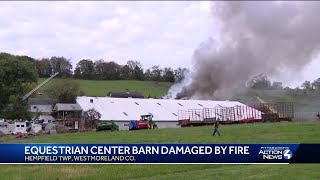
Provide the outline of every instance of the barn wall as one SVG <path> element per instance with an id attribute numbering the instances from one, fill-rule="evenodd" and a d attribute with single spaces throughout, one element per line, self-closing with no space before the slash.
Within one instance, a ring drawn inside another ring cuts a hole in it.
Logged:
<path id="1" fill-rule="evenodd" d="M 157 124 L 158 128 L 179 128 L 181 127 L 177 125 L 178 123 L 177 121 L 163 122 L 165 121 L 158 122 L 160 121 L 153 121 Z M 113 122 L 119 126 L 119 130 L 129 130 L 129 126 L 125 126 L 129 124 L 129 121 L 115 121 Z"/>
<path id="2" fill-rule="evenodd" d="M 165 121 L 159 122 L 155 121 L 155 122 L 158 126 L 158 128 L 178 128 L 182 127 L 177 125 L 178 123 L 178 121 L 168 122 L 163 122 Z"/>

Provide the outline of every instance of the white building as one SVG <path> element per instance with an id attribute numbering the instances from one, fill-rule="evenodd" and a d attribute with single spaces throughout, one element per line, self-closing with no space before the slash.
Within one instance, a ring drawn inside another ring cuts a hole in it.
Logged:
<path id="1" fill-rule="evenodd" d="M 29 98 L 28 101 L 28 110 L 29 112 L 44 113 L 51 113 L 52 111 L 52 109 L 55 103 L 52 99 L 46 98 Z"/>
<path id="2" fill-rule="evenodd" d="M 184 110 L 184 111 L 193 110 L 201 110 L 205 108 L 212 109 L 218 107 L 247 107 L 245 108 L 252 112 L 250 116 L 256 116 L 253 118 L 261 118 L 261 112 L 247 106 L 239 102 L 235 101 L 220 101 L 198 100 L 182 100 L 160 99 L 146 99 L 124 98 L 96 97 L 90 97 L 82 96 L 77 98 L 77 103 L 82 109 L 84 111 L 94 108 L 96 110 L 101 114 L 101 120 L 109 121 L 113 120 L 118 125 L 120 130 L 128 130 L 128 126 L 126 126 L 130 120 L 139 120 L 141 115 L 153 114 L 153 120 L 155 121 L 159 128 L 173 128 L 180 127 L 178 124 L 178 118 L 179 111 Z M 243 119 L 250 118 L 248 115 L 244 116 L 238 113 L 234 115 L 233 120 L 238 120 Z"/>

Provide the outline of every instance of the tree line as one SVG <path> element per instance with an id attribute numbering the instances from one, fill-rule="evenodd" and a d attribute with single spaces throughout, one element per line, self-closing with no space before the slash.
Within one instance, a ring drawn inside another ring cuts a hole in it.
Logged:
<path id="1" fill-rule="evenodd" d="M 273 81 L 273 82 L 264 74 L 260 74 L 256 76 L 255 76 L 247 83 L 247 87 L 254 89 L 274 89 L 295 90 L 302 90 L 309 91 L 320 92 L 320 78 L 317 79 L 312 82 L 310 81 L 305 81 L 299 86 L 293 89 L 289 87 L 283 87 L 283 86 L 282 82 L 277 81 Z"/>
<path id="2" fill-rule="evenodd" d="M 144 70 L 144 69 L 139 61 L 128 60 L 125 65 L 121 65 L 113 61 L 108 61 L 102 60 L 93 61 L 89 59 L 84 59 L 78 62 L 73 72 L 72 70 L 73 68 L 69 58 L 61 57 L 57 57 L 55 56 L 50 58 L 35 59 L 34 61 L 39 77 L 50 77 L 53 73 L 59 72 L 59 77 L 72 77 L 76 79 L 95 80 L 138 80 L 153 81 L 176 82 L 181 81 L 183 77 L 184 72 L 189 70 L 186 68 L 181 68 L 173 69 L 169 67 L 161 68 L 158 64 L 148 69 Z"/>

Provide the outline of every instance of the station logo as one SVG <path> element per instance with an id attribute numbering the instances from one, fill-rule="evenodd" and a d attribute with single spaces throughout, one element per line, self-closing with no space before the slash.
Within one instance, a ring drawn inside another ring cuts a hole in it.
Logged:
<path id="1" fill-rule="evenodd" d="M 283 155 L 284 158 L 288 160 L 292 158 L 293 155 L 292 150 L 291 152 L 288 148 L 287 150 L 284 150 Z"/>
<path id="2" fill-rule="evenodd" d="M 291 150 L 287 147 L 261 147 L 260 152 L 259 150 L 259 155 L 262 155 L 262 159 L 265 160 L 280 160 L 284 159 L 288 160 L 292 158 L 293 154 Z"/>

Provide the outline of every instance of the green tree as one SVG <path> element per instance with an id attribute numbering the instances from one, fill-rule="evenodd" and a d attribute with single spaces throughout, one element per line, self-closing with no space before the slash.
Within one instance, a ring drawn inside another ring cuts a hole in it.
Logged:
<path id="1" fill-rule="evenodd" d="M 140 62 L 138 61 L 129 60 L 126 65 L 127 65 L 129 69 L 128 76 L 129 74 L 129 79 L 135 79 L 135 69 L 136 71 L 136 75 L 139 74 L 138 77 L 138 78 L 142 78 L 140 76 L 140 70 L 142 70 L 142 66 Z"/>
<path id="2" fill-rule="evenodd" d="M 74 77 L 76 79 L 81 79 L 82 78 L 80 68 L 76 68 L 74 72 L 73 78 Z"/>
<path id="3" fill-rule="evenodd" d="M 179 82 L 182 81 L 185 75 L 190 72 L 190 70 L 186 68 L 182 68 L 181 67 L 177 68 L 175 71 L 174 69 L 175 82 Z"/>
<path id="4" fill-rule="evenodd" d="M 271 82 L 266 75 L 262 74 L 260 74 L 258 75 L 253 77 L 247 84 L 250 88 L 257 89 L 270 89 L 271 87 Z"/>
<path id="5" fill-rule="evenodd" d="M 62 79 L 60 80 L 54 81 L 52 82 L 47 90 L 48 91 L 48 95 L 50 98 L 58 100 L 58 102 L 63 103 L 75 103 L 76 101 L 76 97 L 78 96 L 82 96 L 85 94 L 81 91 L 80 90 L 80 85 L 76 81 L 69 79 Z"/>
<path id="6" fill-rule="evenodd" d="M 52 74 L 59 72 L 59 77 L 71 77 L 72 75 L 72 63 L 71 65 L 70 59 L 66 59 L 65 57 L 57 57 L 55 56 L 50 58 L 50 65 L 52 68 Z"/>
<path id="7" fill-rule="evenodd" d="M 121 68 L 121 66 L 115 62 L 113 61 L 105 63 L 103 71 L 103 76 L 105 80 L 120 80 Z"/>
<path id="8" fill-rule="evenodd" d="M 92 80 L 94 77 L 95 72 L 94 71 L 95 69 L 94 64 L 91 60 L 85 59 L 81 60 L 81 61 L 77 63 L 76 68 L 74 73 L 76 78 L 87 79 Z"/>
<path id="9" fill-rule="evenodd" d="M 315 80 L 314 80 L 312 84 L 313 88 L 319 92 L 320 92 L 320 78 L 319 78 Z"/>
<path id="10" fill-rule="evenodd" d="M 144 78 L 144 74 L 143 70 L 141 66 L 136 65 L 133 71 L 133 79 L 136 80 L 143 80 Z"/>
<path id="11" fill-rule="evenodd" d="M 312 90 L 313 89 L 312 85 L 310 81 L 307 81 L 303 82 L 303 83 L 301 87 L 305 90 Z"/>
<path id="12" fill-rule="evenodd" d="M 164 68 L 164 73 L 163 77 L 164 81 L 169 82 L 175 82 L 175 78 L 174 71 L 170 68 Z"/>
<path id="13" fill-rule="evenodd" d="M 152 79 L 152 74 L 150 69 L 147 69 L 144 74 L 144 80 L 147 81 L 151 81 Z"/>
<path id="14" fill-rule="evenodd" d="M 120 75 L 121 79 L 126 80 L 130 79 L 130 69 L 128 65 L 125 65 L 121 67 L 121 69 L 120 73 L 121 71 Z"/>
<path id="15" fill-rule="evenodd" d="M 104 60 L 99 60 L 94 63 L 95 79 L 104 80 L 120 80 L 121 78 L 121 66 L 115 62 L 114 61 L 108 62 L 102 61 Z"/>
<path id="16" fill-rule="evenodd" d="M 27 111 L 27 107 L 23 104 L 21 100 L 15 96 L 10 96 L 9 100 L 10 104 L 8 104 L 4 110 L 4 117 L 8 119 L 16 119 L 31 120 L 31 113 Z"/>
<path id="17" fill-rule="evenodd" d="M 89 120 L 92 121 L 92 122 L 95 127 L 97 123 L 96 123 L 99 119 L 100 121 L 101 115 L 97 110 L 96 110 L 92 108 L 93 109 L 90 109 L 84 112 L 83 117 L 85 120 Z"/>
<path id="18" fill-rule="evenodd" d="M 278 82 L 274 81 L 272 84 L 272 89 L 283 89 L 283 87 L 282 82 Z"/>
<path id="19" fill-rule="evenodd" d="M 50 63 L 50 59 L 46 58 L 41 58 L 43 59 L 37 60 L 36 59 L 35 64 L 39 77 L 50 77 L 52 74 L 52 68 Z"/>
<path id="20" fill-rule="evenodd" d="M 9 103 L 9 96 L 13 95 L 18 97 L 22 95 L 23 95 L 24 88 L 25 84 L 37 82 L 37 78 L 38 78 L 36 69 L 32 62 L 23 58 L 17 58 L 16 56 L 6 53 L 0 53 L 0 108 L 3 108 L 5 105 Z"/>
<path id="21" fill-rule="evenodd" d="M 158 64 L 157 66 L 153 66 L 152 69 L 151 73 L 152 77 L 152 80 L 155 81 L 162 81 L 163 79 L 162 75 L 163 71 Z"/>

